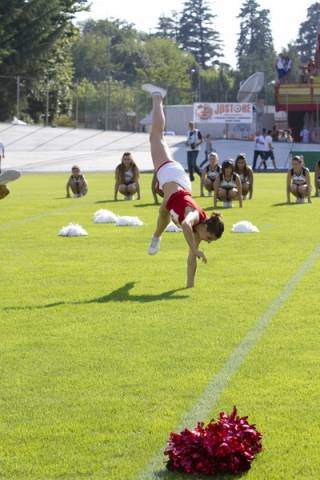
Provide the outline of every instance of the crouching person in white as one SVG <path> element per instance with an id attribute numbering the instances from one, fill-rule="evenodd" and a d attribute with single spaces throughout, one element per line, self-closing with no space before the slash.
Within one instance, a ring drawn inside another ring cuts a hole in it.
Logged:
<path id="1" fill-rule="evenodd" d="M 200 241 L 212 242 L 220 238 L 224 230 L 224 225 L 220 214 L 213 214 L 209 219 L 193 199 L 191 193 L 191 183 L 182 166 L 172 159 L 164 137 L 165 120 L 162 100 L 166 94 L 165 90 L 146 83 L 142 89 L 151 94 L 153 103 L 152 118 L 152 128 L 150 137 L 151 153 L 153 162 L 160 188 L 164 195 L 163 202 L 159 210 L 157 225 L 148 251 L 149 255 L 155 255 L 160 250 L 160 240 L 162 234 L 171 220 L 182 228 L 185 239 L 189 247 L 189 253 L 187 265 L 187 288 L 193 287 L 198 258 L 207 264 L 207 258 L 203 251 L 199 250 Z"/>
<path id="2" fill-rule="evenodd" d="M 310 173 L 308 168 L 304 167 L 302 157 L 295 155 L 292 160 L 292 168 L 288 170 L 287 179 L 287 203 L 291 203 L 290 196 L 290 192 L 296 199 L 296 203 L 304 203 L 306 198 L 308 199 L 308 203 L 311 203 L 311 190 L 312 190 L 310 177 Z"/>

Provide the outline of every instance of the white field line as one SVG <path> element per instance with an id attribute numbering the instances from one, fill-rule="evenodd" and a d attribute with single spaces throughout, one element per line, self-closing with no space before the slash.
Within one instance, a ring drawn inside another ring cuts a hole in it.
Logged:
<path id="1" fill-rule="evenodd" d="M 318 245 L 298 270 L 288 282 L 267 309 L 257 321 L 252 328 L 239 345 L 231 354 L 219 372 L 214 376 L 201 396 L 200 396 L 192 409 L 182 417 L 180 424 L 174 431 L 181 431 L 186 427 L 193 428 L 199 420 L 203 420 L 209 415 L 213 408 L 218 402 L 223 391 L 233 376 L 239 369 L 246 358 L 258 342 L 272 319 L 275 316 L 304 276 L 314 265 L 320 254 L 320 245 Z M 157 480 L 164 478 L 164 447 L 155 455 L 139 476 L 139 480 Z"/>
<path id="2" fill-rule="evenodd" d="M 75 208 L 79 206 L 74 204 L 73 205 L 69 205 L 68 207 L 47 211 L 45 211 L 35 215 L 26 217 L 22 219 L 13 221 L 5 224 L 0 225 L 0 231 L 5 231 L 15 227 L 16 226 L 23 225 L 46 217 L 58 215 L 63 212 L 68 211 Z"/>

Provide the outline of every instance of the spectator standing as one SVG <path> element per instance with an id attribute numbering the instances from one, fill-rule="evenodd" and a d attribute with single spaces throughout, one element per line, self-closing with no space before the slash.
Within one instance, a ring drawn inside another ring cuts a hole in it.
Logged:
<path id="1" fill-rule="evenodd" d="M 273 142 L 277 142 L 279 137 L 279 131 L 276 126 L 277 125 L 273 125 L 271 133 L 272 139 Z"/>
<path id="2" fill-rule="evenodd" d="M 308 128 L 304 126 L 300 133 L 301 142 L 304 143 L 309 143 L 310 141 L 310 132 Z"/>
<path id="3" fill-rule="evenodd" d="M 265 166 L 266 169 L 267 164 L 267 160 L 270 158 L 273 164 L 273 166 L 275 170 L 277 169 L 275 159 L 273 150 L 272 137 L 272 130 L 268 130 L 268 132 L 265 138 L 266 147 L 267 149 L 265 153 L 265 159 L 261 161 L 259 166 L 258 169 L 261 168 L 262 164 L 262 162 Z"/>
<path id="4" fill-rule="evenodd" d="M 257 134 L 255 138 L 254 151 L 254 155 L 253 159 L 252 168 L 254 170 L 256 170 L 256 166 L 258 158 L 260 157 L 262 162 L 264 162 L 267 150 L 265 138 L 266 131 L 267 130 L 263 129 L 263 133 L 259 132 L 257 132 Z"/>
<path id="5" fill-rule="evenodd" d="M 206 165 L 207 164 L 208 164 L 209 159 L 209 155 L 213 152 L 215 152 L 215 150 L 213 147 L 213 140 L 211 134 L 207 134 L 205 138 L 205 143 L 204 141 L 205 147 L 205 157 L 203 161 L 202 161 L 200 165 L 200 169 Z"/>
<path id="6" fill-rule="evenodd" d="M 288 83 L 288 78 L 290 74 L 292 67 L 292 61 L 287 54 L 283 56 L 284 62 L 284 68 L 285 72 L 284 81 L 286 83 Z"/>
<path id="7" fill-rule="evenodd" d="M 285 63 L 285 59 L 283 54 L 279 54 L 279 55 L 276 61 L 275 66 L 279 83 L 283 83 L 285 75 L 286 75 Z"/>
<path id="8" fill-rule="evenodd" d="M 202 137 L 201 133 L 195 126 L 194 122 L 189 122 L 189 131 L 187 135 L 187 139 L 186 143 L 187 149 L 187 162 L 190 181 L 194 181 L 194 171 L 201 177 L 201 172 L 196 162 L 200 150 L 200 146 L 202 142 Z"/>

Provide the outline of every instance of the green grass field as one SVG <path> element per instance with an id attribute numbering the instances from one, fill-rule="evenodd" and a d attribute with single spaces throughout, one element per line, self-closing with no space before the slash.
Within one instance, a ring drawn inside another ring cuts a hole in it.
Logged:
<path id="1" fill-rule="evenodd" d="M 187 249 L 182 234 L 164 233 L 161 251 L 153 258 L 145 253 L 156 221 L 157 207 L 152 204 L 149 175 L 142 175 L 142 200 L 112 202 L 113 176 L 108 174 L 88 174 L 89 194 L 81 199 L 64 199 L 65 174 L 27 175 L 11 185 L 12 194 L 0 203 L 1 293 L 0 331 L 1 335 L 0 444 L 0 479 L 43 480 L 59 479 L 136 480 L 152 458 L 163 447 L 170 431 L 175 430 L 231 354 L 320 242 L 319 215 L 320 199 L 313 199 L 313 204 L 285 206 L 285 174 L 256 175 L 254 200 L 245 202 L 242 211 L 237 206 L 224 212 L 226 231 L 221 241 L 202 247 L 210 259 L 207 265 L 199 264 L 195 289 L 185 290 Z M 246 476 L 247 480 L 320 479 L 319 432 L 319 301 L 320 259 L 317 259 L 268 326 L 261 338 L 224 390 L 216 405 L 209 405 L 207 420 L 222 410 L 230 411 L 235 403 L 241 415 L 247 415 L 263 434 L 263 450 Z M 92 215 L 102 207 L 119 214 L 137 215 L 147 224 L 140 228 L 93 224 Z M 90 233 L 87 238 L 62 238 L 57 236 L 59 229 L 70 222 L 80 223 Z M 231 234 L 232 224 L 240 220 L 250 220 L 260 228 L 260 234 Z M 156 478 L 169 480 L 189 478 L 160 470 Z M 198 202 L 210 211 L 213 199 L 204 197 Z"/>

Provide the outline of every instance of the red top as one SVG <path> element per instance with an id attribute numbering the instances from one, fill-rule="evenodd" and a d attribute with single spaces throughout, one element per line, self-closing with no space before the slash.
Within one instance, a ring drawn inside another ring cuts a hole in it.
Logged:
<path id="1" fill-rule="evenodd" d="M 207 218 L 205 212 L 198 205 L 194 200 L 189 192 L 185 190 L 181 189 L 171 195 L 166 203 L 166 207 L 170 214 L 171 218 L 176 225 L 181 225 L 181 224 L 185 218 L 185 211 L 186 207 L 191 207 L 199 213 L 199 220 L 194 226 L 198 225 L 200 223 L 204 222 Z"/>

